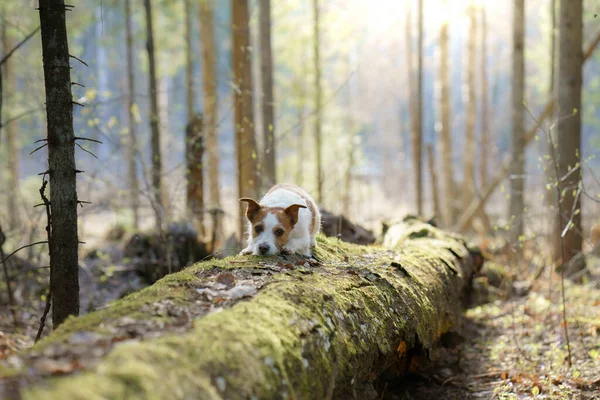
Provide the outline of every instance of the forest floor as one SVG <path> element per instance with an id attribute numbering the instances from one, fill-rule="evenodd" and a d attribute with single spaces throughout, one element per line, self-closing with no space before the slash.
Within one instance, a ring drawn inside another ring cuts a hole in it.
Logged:
<path id="1" fill-rule="evenodd" d="M 560 289 L 560 277 L 547 270 L 530 286 L 514 279 L 519 273 L 506 272 L 499 285 L 493 286 L 488 276 L 475 279 L 474 300 L 480 305 L 473 305 L 465 311 L 465 324 L 462 337 L 448 337 L 441 349 L 430 355 L 432 362 L 416 373 L 395 381 L 378 385 L 380 398 L 392 400 L 447 399 L 600 399 L 600 259 L 588 256 L 588 267 L 592 274 L 588 282 L 580 285 L 565 281 L 565 292 L 569 339 L 572 364 L 570 368 Z M 3 308 L 0 312 L 0 359 L 4 359 L 32 345 L 39 323 L 39 316 L 33 311 L 19 313 L 20 327 L 16 330 L 9 309 Z M 35 308 L 41 311 L 44 302 L 40 298 Z M 511 265 L 509 259 L 497 260 L 503 265 Z M 515 265 L 507 271 L 516 271 Z M 505 281 L 510 274 L 509 283 Z"/>

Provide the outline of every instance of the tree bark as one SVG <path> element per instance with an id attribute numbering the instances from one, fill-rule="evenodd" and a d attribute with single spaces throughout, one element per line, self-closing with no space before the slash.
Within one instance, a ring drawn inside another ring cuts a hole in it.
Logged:
<path id="1" fill-rule="evenodd" d="M 240 197 L 248 197 L 257 198 L 259 193 L 259 184 L 257 170 L 257 158 L 256 143 L 254 131 L 253 104 L 251 61 L 250 36 L 248 0 L 232 0 L 232 13 L 233 53 L 232 57 L 235 87 L 234 94 L 235 108 L 236 142 L 238 169 L 238 193 Z M 239 234 L 242 241 L 246 224 L 245 217 L 245 206 L 240 202 L 239 212 Z"/>
<path id="2" fill-rule="evenodd" d="M 321 131 L 322 105 L 321 63 L 320 50 L 320 11 L 319 0 L 313 0 L 313 31 L 314 29 L 313 38 L 314 67 L 315 73 L 315 122 L 314 130 L 315 145 L 316 167 L 317 193 L 317 203 L 322 205 L 324 200 L 323 187 L 323 182 L 324 178 L 322 166 L 322 135 Z"/>
<path id="3" fill-rule="evenodd" d="M 21 372 L 32 378 L 18 388 L 20 396 L 28 400 L 40 399 L 87 398 L 119 399 L 134 396 L 141 398 L 168 398 L 245 399 L 249 398 L 268 399 L 292 398 L 301 399 L 365 399 L 367 386 L 372 392 L 375 380 L 405 371 L 438 345 L 443 333 L 460 332 L 463 307 L 472 278 L 480 266 L 481 258 L 466 248 L 461 238 L 414 220 L 390 227 L 390 250 L 347 244 L 335 239 L 319 238 L 316 250 L 320 263 L 302 267 L 299 258 L 261 258 L 264 263 L 250 257 L 205 262 L 171 275 L 139 293 L 113 303 L 107 308 L 68 322 L 61 330 L 28 352 L 17 355 Z M 53 378 L 40 357 L 44 348 L 52 350 L 52 364 L 71 365 L 73 351 L 87 356 L 76 374 Z M 94 333 L 100 319 L 103 323 L 102 333 Z M 86 340 L 78 341 L 84 331 Z"/>
<path id="4" fill-rule="evenodd" d="M 575 171 L 571 170 L 580 164 L 581 146 L 581 102 L 583 55 L 582 51 L 583 29 L 583 11 L 582 0 L 560 1 L 560 29 L 559 33 L 558 90 L 557 156 L 559 186 L 561 193 L 560 200 L 560 225 L 558 229 L 562 232 L 561 249 L 557 249 L 556 259 L 562 259 L 562 263 L 567 263 L 576 255 L 582 251 L 582 234 L 580 197 L 582 174 L 582 169 L 578 167 Z M 586 266 L 581 262 L 577 269 L 582 269 Z"/>
<path id="5" fill-rule="evenodd" d="M 205 234 L 204 221 L 205 210 L 204 203 L 203 155 L 204 151 L 203 140 L 203 118 L 199 115 L 195 115 L 188 124 L 186 130 L 186 151 L 187 205 L 187 210 L 192 217 L 199 236 L 203 238 Z"/>
<path id="6" fill-rule="evenodd" d="M 163 227 L 163 218 L 164 214 L 162 190 L 162 162 L 160 140 L 160 114 L 158 102 L 157 79 L 153 30 L 153 26 L 152 7 L 151 0 L 144 0 L 146 21 L 147 37 L 147 41 L 146 46 L 148 54 L 149 72 L 150 121 L 151 133 L 151 175 L 153 207 L 155 212 L 156 224 L 157 231 L 161 232 Z"/>
<path id="7" fill-rule="evenodd" d="M 264 188 L 268 189 L 277 182 L 276 175 L 276 154 L 275 131 L 275 107 L 273 89 L 273 64 L 271 42 L 271 0 L 260 0 L 260 18 L 259 25 L 260 47 L 261 80 L 262 84 L 262 108 L 264 148 L 264 154 L 262 162 L 264 172 L 261 177 Z"/>
<path id="8" fill-rule="evenodd" d="M 207 168 L 207 173 L 209 192 L 209 209 L 214 210 L 221 208 L 219 180 L 219 151 L 217 131 L 218 100 L 217 91 L 216 57 L 217 53 L 214 34 L 214 0 L 204 0 L 199 3 L 199 10 L 201 41 L 201 48 L 204 76 L 203 82 L 204 88 L 204 133 L 206 138 Z M 223 234 L 222 221 L 220 216 L 215 214 L 212 227 L 213 235 L 216 239 L 215 245 L 220 247 L 222 242 Z"/>
<path id="9" fill-rule="evenodd" d="M 442 167 L 442 175 L 441 192 L 443 199 L 441 203 L 441 215 L 444 226 L 449 226 L 453 223 L 455 191 L 454 165 L 452 143 L 451 116 L 451 104 L 449 58 L 450 58 L 449 45 L 448 21 L 445 20 L 442 24 L 440 31 L 440 59 L 439 64 L 440 96 L 440 120 L 439 140 L 441 153 Z M 448 0 L 445 0 L 445 6 L 447 7 Z"/>
<path id="10" fill-rule="evenodd" d="M 416 129 L 413 139 L 413 159 L 415 171 L 415 183 L 417 210 L 417 215 L 423 215 L 423 163 L 422 159 L 423 152 L 422 148 L 423 142 L 423 55 L 423 0 L 418 0 L 418 13 L 417 60 L 417 73 L 416 104 Z"/>
<path id="11" fill-rule="evenodd" d="M 195 97 L 193 81 L 193 64 L 192 41 L 192 17 L 193 17 L 191 0 L 185 0 L 185 12 L 186 16 L 185 25 L 185 37 L 186 45 L 185 49 L 186 59 L 186 102 L 188 123 L 191 123 L 195 116 L 194 99 Z"/>
<path id="12" fill-rule="evenodd" d="M 466 122 L 465 137 L 465 150 L 463 160 L 463 171 L 465 203 L 471 200 L 475 193 L 475 162 L 476 146 L 475 141 L 476 119 L 477 108 L 476 103 L 476 87 L 475 89 L 476 77 L 475 71 L 476 63 L 477 14 L 475 6 L 472 1 L 468 8 L 468 12 L 470 23 L 467 52 L 466 81 L 466 93 L 464 93 Z"/>
<path id="13" fill-rule="evenodd" d="M 130 200 L 130 204 L 133 216 L 133 227 L 136 231 L 139 226 L 139 194 L 140 192 L 138 183 L 137 168 L 138 147 L 137 140 L 136 115 L 133 108 L 137 107 L 135 100 L 135 84 L 134 61 L 134 49 L 132 27 L 131 4 L 131 0 L 126 0 L 125 3 L 126 34 L 127 70 L 128 94 L 127 98 L 128 110 L 128 139 L 129 141 L 127 151 L 128 175 L 128 181 Z"/>
<path id="14" fill-rule="evenodd" d="M 488 84 L 487 73 L 488 69 L 487 62 L 487 22 L 486 3 L 482 2 L 480 6 L 481 21 L 480 66 L 481 101 L 481 134 L 480 157 L 480 187 L 485 187 L 488 182 L 488 158 L 490 157 L 489 148 L 489 142 L 491 121 L 490 119 L 488 95 Z"/>
<path id="15" fill-rule="evenodd" d="M 7 187 L 10 187 L 10 195 L 7 196 L 7 210 L 9 228 L 14 229 L 18 227 L 20 222 L 19 201 L 19 189 L 20 185 L 19 178 L 19 149 L 16 130 L 16 124 L 10 123 L 4 127 L 6 135 L 6 146 L 8 179 L 8 183 Z M 14 94 L 16 79 L 13 72 L 13 62 L 7 58 L 2 66 L 3 71 L 2 76 L 4 89 L 5 93 Z M 2 45 L 4 56 L 13 48 L 13 43 L 7 32 L 6 23 L 2 24 Z M 4 11 L 2 16 L 6 18 Z"/>
<path id="16" fill-rule="evenodd" d="M 49 221 L 50 277 L 50 289 L 52 296 L 52 320 L 55 328 L 70 316 L 79 314 L 78 248 L 76 172 L 74 149 L 75 143 L 74 134 L 71 83 L 65 5 L 63 0 L 40 0 L 39 6 L 46 99 L 48 157 L 51 212 L 51 221 Z"/>
<path id="17" fill-rule="evenodd" d="M 430 175 L 432 198 L 433 212 L 434 216 L 440 216 L 440 205 L 438 189 L 438 185 L 437 172 L 435 164 L 435 153 L 432 145 L 427 145 L 428 164 Z"/>
<path id="18" fill-rule="evenodd" d="M 512 68 L 512 123 L 511 146 L 512 161 L 511 166 L 510 189 L 509 220 L 510 225 L 509 240 L 513 245 L 517 245 L 524 232 L 524 208 L 525 168 L 525 108 L 524 104 L 525 74 L 524 42 L 525 38 L 525 15 L 524 0 L 514 0 L 513 7 L 513 45 Z"/>

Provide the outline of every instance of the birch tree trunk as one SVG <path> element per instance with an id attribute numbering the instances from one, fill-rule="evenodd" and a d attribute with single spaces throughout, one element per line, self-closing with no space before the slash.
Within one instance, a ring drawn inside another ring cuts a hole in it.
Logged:
<path id="1" fill-rule="evenodd" d="M 127 98 L 128 110 L 128 137 L 129 141 L 127 151 L 128 175 L 128 184 L 130 191 L 130 204 L 133 216 L 133 227 L 136 231 L 139 226 L 139 189 L 137 173 L 137 158 L 138 154 L 136 113 L 134 113 L 134 108 L 137 107 L 135 100 L 135 85 L 134 62 L 134 51 L 132 27 L 131 4 L 131 0 L 125 0 L 125 7 L 126 47 L 128 94 Z"/>
<path id="2" fill-rule="evenodd" d="M 490 157 L 489 148 L 489 139 L 491 122 L 490 118 L 488 96 L 488 84 L 487 73 L 488 69 L 487 62 L 487 22 L 486 3 L 482 2 L 480 6 L 481 23 L 480 64 L 481 103 L 481 135 L 480 158 L 480 187 L 486 187 L 488 182 L 488 158 Z"/>
<path id="3" fill-rule="evenodd" d="M 475 86 L 476 76 L 475 72 L 476 62 L 477 15 L 475 5 L 471 2 L 468 8 L 468 13 L 470 21 L 467 54 L 466 79 L 466 93 L 464 93 L 466 119 L 465 140 L 465 155 L 463 158 L 463 169 L 465 204 L 469 202 L 474 196 L 475 190 L 475 163 L 476 145 L 475 140 L 476 118 L 476 90 Z"/>
<path id="4" fill-rule="evenodd" d="M 440 31 L 440 58 L 439 62 L 440 118 L 439 140 L 441 153 L 442 167 L 441 173 L 442 179 L 441 189 L 443 200 L 441 203 L 441 215 L 444 226 L 450 226 L 453 222 L 454 211 L 455 187 L 454 168 L 452 142 L 451 117 L 451 104 L 450 81 L 449 60 L 450 56 L 449 49 L 449 44 L 448 21 L 444 19 Z M 444 0 L 445 9 L 447 8 L 448 0 Z"/>
<path id="5" fill-rule="evenodd" d="M 221 208 L 219 169 L 219 154 L 217 130 L 218 101 L 217 90 L 216 58 L 217 52 L 214 34 L 214 0 L 202 0 L 199 5 L 200 28 L 201 38 L 201 49 L 204 77 L 203 81 L 204 89 L 204 130 L 207 158 L 207 175 L 209 191 L 209 207 L 212 211 Z M 222 221 L 219 214 L 215 213 L 213 220 L 213 237 L 215 237 L 215 246 L 221 247 L 223 235 Z"/>
<path id="6" fill-rule="evenodd" d="M 275 121 L 274 117 L 275 109 L 273 89 L 273 64 L 271 42 L 271 0 L 260 0 L 260 17 L 259 26 L 260 48 L 261 81 L 262 85 L 262 123 L 264 143 L 264 153 L 262 163 L 264 172 L 261 177 L 261 181 L 266 190 L 277 182 L 276 173 L 276 154 L 275 131 Z"/>
<path id="7" fill-rule="evenodd" d="M 321 69 L 320 62 L 320 19 L 319 0 L 313 0 L 313 15 L 314 19 L 313 24 L 314 33 L 313 44 L 315 77 L 315 119 L 314 134 L 315 142 L 316 164 L 317 196 L 317 202 L 323 205 L 323 179 L 324 179 L 322 167 L 322 136 L 321 134 L 322 102 Z"/>
<path id="8" fill-rule="evenodd" d="M 162 193 L 162 163 L 160 139 L 160 115 L 158 103 L 157 86 L 157 76 L 154 49 L 152 5 L 150 0 L 144 0 L 146 18 L 147 40 L 146 48 L 148 53 L 149 71 L 149 90 L 150 104 L 151 148 L 151 175 L 153 207 L 155 212 L 157 231 L 161 232 L 163 227 L 163 217 L 164 213 Z"/>
<path id="9" fill-rule="evenodd" d="M 46 100 L 48 157 L 51 212 L 48 237 L 50 258 L 50 288 L 52 299 L 52 320 L 55 328 L 70 316 L 79 314 L 78 248 L 76 172 L 74 149 L 75 143 L 73 124 L 73 112 L 68 42 L 66 24 L 66 14 L 64 0 L 40 0 L 39 6 Z"/>
<path id="10" fill-rule="evenodd" d="M 194 98 L 195 98 L 193 82 L 193 65 L 192 42 L 192 16 L 193 18 L 191 0 L 185 0 L 184 4 L 186 17 L 185 24 L 185 44 L 186 66 L 186 103 L 188 123 L 191 123 L 195 115 L 194 104 Z"/>
<path id="11" fill-rule="evenodd" d="M 248 0 L 232 0 L 232 17 L 233 53 L 232 57 L 234 77 L 234 90 L 236 137 L 236 143 L 238 167 L 238 191 L 239 197 L 248 197 L 257 198 L 259 193 L 258 185 L 256 141 L 254 133 L 253 102 L 250 45 L 249 47 L 250 36 Z M 239 212 L 239 233 L 242 240 L 245 227 L 245 207 L 240 203 Z"/>
<path id="12" fill-rule="evenodd" d="M 560 199 L 560 224 L 557 228 L 562 236 L 562 248 L 557 250 L 557 259 L 561 258 L 563 263 L 567 263 L 576 255 L 582 251 L 581 203 L 580 198 L 581 191 L 582 169 L 578 167 L 575 171 L 571 170 L 581 162 L 581 97 L 583 56 L 582 49 L 583 25 L 583 9 L 582 0 L 560 1 L 560 24 L 558 74 L 558 123 L 557 128 L 558 176 L 561 195 Z M 580 270 L 585 267 L 584 263 L 580 263 L 575 270 Z"/>
<path id="13" fill-rule="evenodd" d="M 423 119 L 422 115 L 423 103 L 423 0 L 418 0 L 418 36 L 417 40 L 418 44 L 417 53 L 417 79 L 416 102 L 416 128 L 413 139 L 413 157 L 415 172 L 415 184 L 417 207 L 417 215 L 423 215 L 423 163 L 422 159 L 423 127 Z"/>
<path id="14" fill-rule="evenodd" d="M 19 152 L 16 129 L 16 123 L 9 123 L 4 127 L 6 135 L 6 146 L 8 178 L 8 182 L 7 187 L 10 187 L 10 194 L 7 198 L 7 213 L 9 221 L 9 226 L 14 229 L 18 227 L 20 219 L 19 206 Z M 3 69 L 4 93 L 14 96 L 15 90 L 15 77 L 13 71 L 13 61 L 7 58 L 2 66 Z M 5 55 L 12 50 L 13 44 L 7 32 L 6 23 L 2 23 L 2 48 Z M 5 12 L 2 17 L 6 17 Z"/>
<path id="15" fill-rule="evenodd" d="M 524 106 L 525 70 L 524 45 L 525 36 L 525 15 L 524 0 L 513 0 L 513 46 L 512 69 L 512 125 L 511 148 L 512 157 L 510 183 L 510 193 L 509 216 L 510 224 L 509 239 L 515 246 L 524 233 L 524 195 L 525 173 L 525 110 Z"/>

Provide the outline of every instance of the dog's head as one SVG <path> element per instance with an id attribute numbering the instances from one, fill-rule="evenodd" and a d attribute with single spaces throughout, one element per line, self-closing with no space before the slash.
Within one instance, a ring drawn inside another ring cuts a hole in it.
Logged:
<path id="1" fill-rule="evenodd" d="M 246 212 L 246 216 L 251 224 L 250 243 L 253 255 L 273 255 L 278 254 L 288 241 L 290 233 L 298 221 L 298 213 L 301 208 L 307 208 L 306 206 L 298 204 L 293 204 L 285 208 L 279 207 L 270 207 L 261 205 L 253 199 L 249 198 L 243 198 L 239 200 L 248 204 Z"/>

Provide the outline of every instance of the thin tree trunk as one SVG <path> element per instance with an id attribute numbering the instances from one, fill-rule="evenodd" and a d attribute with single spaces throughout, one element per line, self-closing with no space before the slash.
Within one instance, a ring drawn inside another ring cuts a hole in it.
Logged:
<path id="1" fill-rule="evenodd" d="M 476 147 L 475 140 L 476 118 L 476 96 L 475 89 L 476 73 L 475 75 L 476 59 L 477 17 L 475 5 L 471 3 L 468 9 L 470 24 L 467 53 L 466 86 L 465 100 L 466 116 L 465 145 L 465 155 L 463 158 L 463 173 L 465 193 L 465 203 L 468 203 L 473 197 L 475 193 L 475 161 Z"/>
<path id="2" fill-rule="evenodd" d="M 443 200 L 441 203 L 441 213 L 443 224 L 449 227 L 453 222 L 454 211 L 455 187 L 454 168 L 452 142 L 451 119 L 451 104 L 450 83 L 449 60 L 450 56 L 449 47 L 448 21 L 443 21 L 440 31 L 440 60 L 439 64 L 440 94 L 440 120 L 441 124 L 440 131 L 440 145 L 442 165 L 442 177 L 441 192 Z M 446 5 L 449 0 L 445 0 Z"/>
<path id="3" fill-rule="evenodd" d="M 76 170 L 74 152 L 75 141 L 74 137 L 71 83 L 65 6 L 63 0 L 40 0 L 39 5 L 46 99 L 48 133 L 47 137 L 51 212 L 51 221 L 49 221 L 50 277 L 50 289 L 52 297 L 52 318 L 55 329 L 69 316 L 79 314 L 78 248 L 77 213 Z"/>
<path id="4" fill-rule="evenodd" d="M 195 115 L 188 124 L 186 130 L 186 147 L 185 151 L 186 155 L 187 201 L 187 209 L 190 215 L 194 220 L 194 224 L 200 237 L 204 238 L 205 234 L 204 223 L 204 211 L 203 158 L 204 147 L 203 146 L 203 118 L 199 115 Z"/>
<path id="5" fill-rule="evenodd" d="M 201 48 L 204 76 L 203 82 L 204 88 L 204 129 L 207 157 L 207 172 L 210 200 L 210 210 L 221 209 L 219 179 L 219 153 L 217 131 L 217 114 L 218 108 L 216 64 L 216 58 L 217 50 L 215 45 L 214 28 L 214 0 L 205 0 L 200 2 L 199 7 L 201 42 Z M 220 248 L 223 236 L 221 213 L 215 213 L 213 219 L 213 237 L 215 237 L 215 246 Z M 217 249 L 213 248 L 213 252 Z"/>
<path id="6" fill-rule="evenodd" d="M 418 45 L 417 52 L 417 77 L 416 100 L 416 128 L 413 139 L 413 157 L 415 172 L 415 184 L 417 207 L 417 215 L 423 215 L 423 164 L 422 160 L 423 128 L 423 49 L 423 0 L 418 0 L 418 36 L 417 41 Z"/>
<path id="7" fill-rule="evenodd" d="M 556 98 L 556 75 L 555 71 L 557 62 L 556 39 L 557 31 L 556 22 L 556 0 L 550 0 L 550 17 L 551 21 L 550 44 L 550 70 L 548 86 L 548 94 L 550 98 Z M 552 142 L 556 143 L 556 129 L 550 131 L 553 141 L 547 141 L 544 150 L 547 151 L 548 158 L 545 163 L 545 171 L 547 182 L 553 186 L 555 182 L 556 175 L 556 170 L 553 164 L 553 159 L 552 155 L 555 150 L 552 146 Z M 560 249 L 561 245 L 560 230 L 558 226 L 558 220 L 552 217 L 549 221 L 551 240 L 554 249 Z M 551 187 L 550 190 L 546 190 L 545 198 L 547 207 L 555 208 L 557 201 L 557 194 L 554 187 Z"/>
<path id="8" fill-rule="evenodd" d="M 418 113 L 416 88 L 414 76 L 415 70 L 414 66 L 413 41 L 412 16 L 411 1 L 407 1 L 407 6 L 405 24 L 406 61 L 407 67 L 406 65 L 408 87 L 407 100 L 409 112 L 410 130 L 411 143 L 413 155 L 412 157 L 413 163 L 413 167 L 416 173 L 415 144 L 419 129 L 417 111 Z M 414 184 L 418 186 L 417 178 Z"/>
<path id="9" fill-rule="evenodd" d="M 203 134 L 203 118 L 195 112 L 194 105 L 195 93 L 194 89 L 193 72 L 192 33 L 192 5 L 191 0 L 185 0 L 186 23 L 185 24 L 186 46 L 186 100 L 188 120 L 188 124 L 186 128 L 186 161 L 187 165 L 186 174 L 187 180 L 186 203 L 188 214 L 193 217 L 195 226 L 200 237 L 204 240 L 205 236 L 204 215 L 205 217 L 203 174 L 203 163 L 202 159 L 204 151 Z"/>
<path id="10" fill-rule="evenodd" d="M 8 173 L 8 182 L 7 187 L 11 187 L 10 194 L 7 198 L 7 211 L 9 222 L 9 226 L 14 229 L 18 227 L 20 219 L 19 216 L 19 151 L 17 140 L 16 128 L 16 123 L 10 123 L 5 126 L 6 138 L 6 146 Z M 3 70 L 4 89 L 6 93 L 11 94 L 15 93 L 15 77 L 13 71 L 13 62 L 7 58 L 2 66 Z M 2 43 L 4 56 L 11 50 L 13 45 L 11 40 L 6 31 L 6 24 L 2 24 Z M 3 13 L 3 17 L 7 16 Z"/>
<path id="11" fill-rule="evenodd" d="M 489 147 L 489 130 L 491 125 L 488 100 L 487 57 L 487 26 L 486 3 L 482 1 L 481 6 L 481 22 L 480 65 L 481 102 L 481 137 L 480 160 L 480 187 L 485 187 L 488 182 L 488 169 Z"/>
<path id="12" fill-rule="evenodd" d="M 320 56 L 320 19 L 319 0 L 313 0 L 313 15 L 314 19 L 313 24 L 314 33 L 313 42 L 315 79 L 315 119 L 314 134 L 315 142 L 316 164 L 317 196 L 317 202 L 322 205 L 324 198 L 323 191 L 323 179 L 324 179 L 322 167 L 322 135 L 321 131 L 322 105 L 322 96 Z"/>
<path id="13" fill-rule="evenodd" d="M 304 146 L 305 148 L 304 119 L 304 107 L 300 107 L 297 114 L 298 125 L 297 148 L 297 155 L 298 159 L 296 175 L 296 185 L 303 186 L 304 171 L 303 167 L 305 159 L 305 153 Z"/>
<path id="14" fill-rule="evenodd" d="M 240 197 L 258 197 L 257 155 L 253 118 L 253 98 L 251 76 L 251 56 L 249 43 L 250 39 L 248 0 L 232 0 L 232 13 L 233 53 L 232 57 L 235 88 L 234 93 L 235 109 L 236 143 L 238 167 L 238 193 Z M 243 234 L 245 226 L 245 207 L 240 202 L 239 231 L 240 237 L 243 242 Z"/>
<path id="15" fill-rule="evenodd" d="M 274 107 L 273 80 L 273 64 L 271 42 L 271 0 L 260 0 L 260 20 L 259 25 L 260 47 L 261 80 L 262 84 L 262 123 L 264 143 L 264 155 L 262 164 L 264 168 L 264 172 L 262 178 L 263 186 L 269 187 L 277 182 L 276 175 L 276 155 L 275 132 Z"/>
<path id="16" fill-rule="evenodd" d="M 195 93 L 194 95 L 193 76 L 193 65 L 192 42 L 192 7 L 191 0 L 185 0 L 185 11 L 186 15 L 185 26 L 185 35 L 186 45 L 185 49 L 186 55 L 186 97 L 187 115 L 188 123 L 191 123 L 195 116 L 194 103 Z"/>
<path id="17" fill-rule="evenodd" d="M 153 206 L 155 211 L 156 221 L 156 227 L 159 232 L 162 231 L 164 208 L 163 210 L 162 181 L 162 164 L 160 140 L 160 116 L 157 93 L 157 77 L 154 48 L 152 7 L 151 0 L 144 0 L 146 18 L 147 38 L 147 47 L 149 67 L 149 88 L 150 104 L 151 108 L 150 113 L 151 139 L 151 170 L 153 198 Z"/>
<path id="18" fill-rule="evenodd" d="M 551 21 L 550 44 L 550 68 L 549 87 L 548 91 L 551 98 L 554 96 L 555 86 L 555 72 L 557 60 L 556 43 L 557 28 L 556 25 L 556 0 L 550 0 L 550 17 Z"/>
<path id="19" fill-rule="evenodd" d="M 513 7 L 513 46 L 512 69 L 512 145 L 511 150 L 512 156 L 510 186 L 510 193 L 509 216 L 510 222 L 509 239 L 515 246 L 524 233 L 524 195 L 525 173 L 525 110 L 524 105 L 525 71 L 524 45 L 525 35 L 525 15 L 524 0 L 514 0 Z"/>
<path id="20" fill-rule="evenodd" d="M 437 172 L 435 164 L 435 153 L 432 144 L 428 145 L 427 144 L 428 167 L 429 168 L 431 184 L 432 191 L 433 209 L 434 216 L 440 216 L 440 205 L 439 198 L 438 185 Z"/>
<path id="21" fill-rule="evenodd" d="M 582 251 L 582 234 L 580 194 L 582 175 L 582 169 L 578 167 L 575 171 L 571 170 L 581 162 L 581 100 L 583 55 L 582 50 L 583 25 L 582 0 L 560 1 L 560 19 L 558 77 L 558 123 L 557 127 L 558 177 L 561 194 L 560 198 L 562 214 L 560 218 L 561 224 L 557 227 L 562 233 L 562 249 L 557 250 L 563 263 L 567 263 L 576 255 Z M 569 272 L 574 272 L 585 267 L 583 262 Z"/>
<path id="22" fill-rule="evenodd" d="M 134 50 L 132 27 L 131 4 L 131 0 L 125 0 L 125 6 L 127 58 L 127 70 L 128 92 L 127 100 L 128 102 L 128 115 L 129 131 L 128 137 L 129 141 L 127 151 L 128 175 L 130 194 L 130 204 L 133 216 L 133 226 L 136 231 L 139 227 L 139 189 L 137 171 L 137 162 L 138 150 L 136 126 L 137 125 L 136 116 L 134 112 L 134 107 L 136 107 L 135 98 Z"/>

